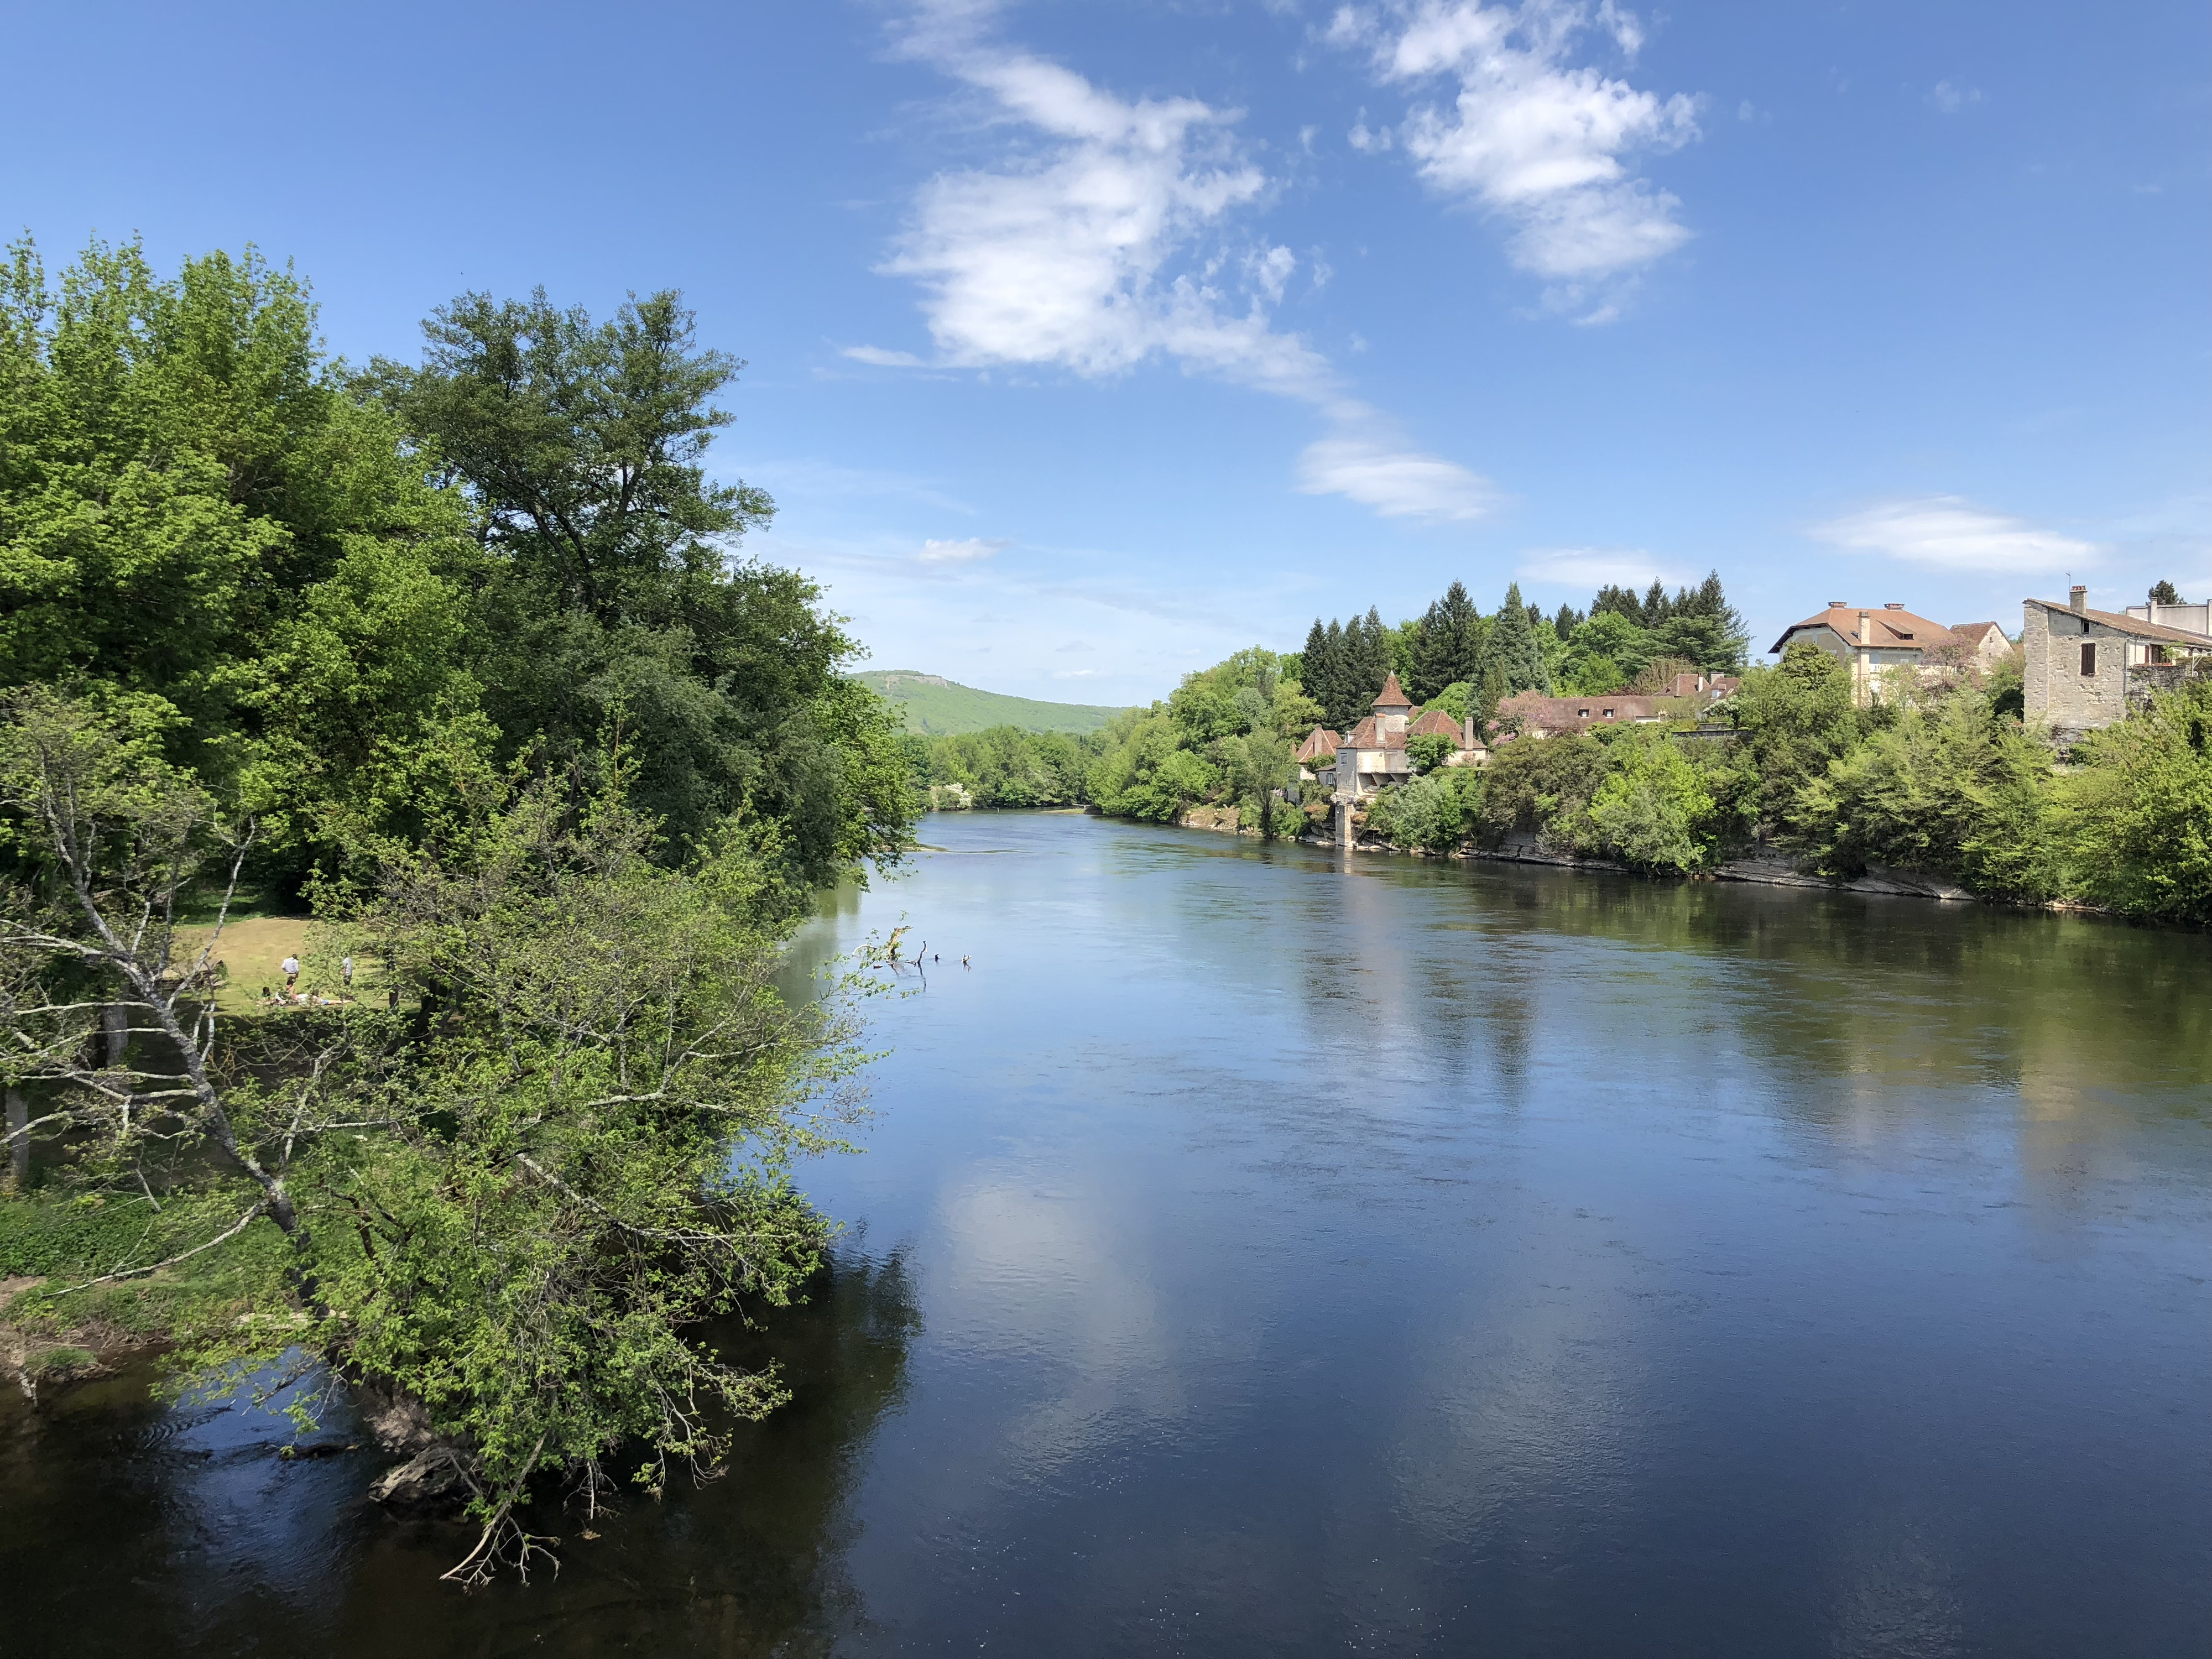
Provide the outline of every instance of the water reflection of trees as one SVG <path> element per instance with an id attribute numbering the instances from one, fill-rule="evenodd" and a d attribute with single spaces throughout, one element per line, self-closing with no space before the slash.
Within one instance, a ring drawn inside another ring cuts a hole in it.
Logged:
<path id="1" fill-rule="evenodd" d="M 271 1426 L 164 1456 L 179 1418 L 146 1407 L 143 1377 L 132 1378 L 127 1397 L 85 1400 L 75 1416 L 0 1457 L 0 1498 L 12 1582 L 46 1587 L 36 1598 L 9 1593 L 9 1630 L 26 1652 L 265 1652 L 430 1656 L 516 1652 L 581 1656 L 631 1650 L 732 1656 L 823 1653 L 866 1620 L 842 1563 L 854 1527 L 849 1504 L 874 1429 L 902 1395 L 918 1311 L 903 1259 L 846 1251 L 817 1284 L 811 1301 L 735 1340 L 747 1360 L 779 1359 L 794 1391 L 792 1402 L 760 1424 L 741 1427 L 729 1474 L 702 1488 L 673 1488 L 664 1503 L 629 1495 L 587 1541 L 579 1516 L 546 1506 L 535 1526 L 565 1538 L 561 1572 L 464 1595 L 437 1582 L 466 1528 L 385 1516 L 361 1496 L 377 1464 L 359 1453 L 284 1464 L 275 1457 Z"/>
<path id="2" fill-rule="evenodd" d="M 1184 921 L 1180 942 L 1200 963 L 1249 976 L 1258 937 L 1300 998 L 1317 1038 L 1408 1078 L 1413 1066 L 1437 1093 L 1515 1103 L 1549 1071 L 1611 1067 L 1674 1092 L 1754 1070 L 1767 1085 L 1764 1107 L 1779 1117 L 1863 1133 L 1904 1127 L 1946 1091 L 1995 1090 L 2009 1097 L 2041 1159 L 2158 1115 L 2197 1117 L 2212 1059 L 2212 941 L 2200 935 L 2075 916 L 1739 884 L 1651 882 L 1580 871 L 1237 849 L 1254 869 L 1250 891 L 1210 881 L 1208 902 Z"/>

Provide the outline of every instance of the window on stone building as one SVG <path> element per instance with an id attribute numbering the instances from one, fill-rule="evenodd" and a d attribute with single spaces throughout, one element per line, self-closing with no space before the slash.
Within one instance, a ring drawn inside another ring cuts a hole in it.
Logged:
<path id="1" fill-rule="evenodd" d="M 2081 656 L 2080 672 L 2082 677 L 2094 678 L 2097 672 L 2097 645 L 2093 642 L 2085 642 L 2080 647 Z"/>

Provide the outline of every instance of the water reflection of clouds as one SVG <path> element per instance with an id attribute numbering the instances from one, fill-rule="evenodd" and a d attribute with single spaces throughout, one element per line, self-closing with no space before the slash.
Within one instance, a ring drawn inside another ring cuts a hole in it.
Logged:
<path id="1" fill-rule="evenodd" d="M 1185 1408 L 1182 1376 L 1142 1241 L 1115 1227 L 1116 1209 L 1097 1191 L 1057 1182 L 1042 1189 L 1019 1171 L 1000 1169 L 942 1195 L 938 1219 L 942 1237 L 930 1273 L 930 1344 L 982 1363 L 1017 1368 L 1021 1396 L 1000 1436 L 1004 1459 L 1025 1480 L 1043 1480 L 1075 1460 L 1099 1455 L 1117 1440 L 1171 1423 Z"/>

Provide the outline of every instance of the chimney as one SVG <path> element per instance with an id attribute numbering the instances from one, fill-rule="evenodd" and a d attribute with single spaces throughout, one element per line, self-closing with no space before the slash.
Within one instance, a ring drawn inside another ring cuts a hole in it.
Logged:
<path id="1" fill-rule="evenodd" d="M 1903 610 L 1905 607 L 1902 602 L 1885 602 L 1884 609 L 1892 610 Z"/>
<path id="2" fill-rule="evenodd" d="M 2085 613 L 2086 608 L 2086 585 L 2073 585 L 2069 590 L 2069 608 L 2076 614 Z"/>
<path id="3" fill-rule="evenodd" d="M 1857 613 L 1858 622 L 1858 642 L 1863 646 L 1871 644 L 1870 611 L 1862 610 Z"/>

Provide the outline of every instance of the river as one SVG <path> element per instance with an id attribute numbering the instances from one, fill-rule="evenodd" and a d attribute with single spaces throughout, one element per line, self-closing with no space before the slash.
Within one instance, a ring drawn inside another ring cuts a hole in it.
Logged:
<path id="1" fill-rule="evenodd" d="M 2212 1649 L 2212 941 L 2197 935 L 1923 902 L 1317 852 L 1058 813 L 933 817 L 909 874 L 840 896 L 799 943 L 795 971 L 905 922 L 942 962 L 870 1006 L 876 1120 L 861 1153 L 811 1167 L 807 1189 L 850 1226 L 815 1304 L 763 1334 L 797 1386 L 793 1405 L 743 1435 L 731 1477 L 566 1533 L 561 1575 L 464 1596 L 435 1579 L 466 1542 L 454 1526 L 392 1521 L 359 1496 L 378 1462 L 364 1452 L 279 1461 L 277 1426 L 240 1413 L 155 1408 L 137 1371 L 82 1388 L 40 1415 L 0 1405 L 0 1626 L 21 1654 L 760 1655 L 777 1653 L 2170 1656 Z"/>

